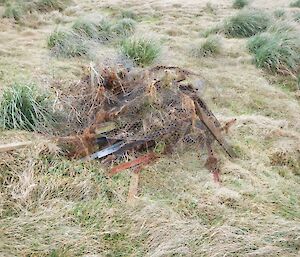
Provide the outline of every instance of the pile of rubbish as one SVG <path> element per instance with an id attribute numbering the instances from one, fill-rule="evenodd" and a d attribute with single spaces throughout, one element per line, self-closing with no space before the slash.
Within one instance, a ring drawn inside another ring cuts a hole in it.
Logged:
<path id="1" fill-rule="evenodd" d="M 91 66 L 85 76 L 76 84 L 69 89 L 67 93 L 63 90 L 57 91 L 58 99 L 57 103 L 68 115 L 68 119 L 63 127 L 67 135 L 53 138 L 47 141 L 55 141 L 69 158 L 85 161 L 99 159 L 112 167 L 108 175 L 112 176 L 126 169 L 133 168 L 128 196 L 128 202 L 132 201 L 138 193 L 139 174 L 141 170 L 161 156 L 180 149 L 191 148 L 196 151 L 207 151 L 207 158 L 205 166 L 213 175 L 215 181 L 220 182 L 219 175 L 220 171 L 218 159 L 213 149 L 214 142 L 220 145 L 226 154 L 231 158 L 235 157 L 235 153 L 224 137 L 230 126 L 234 123 L 235 119 L 230 120 L 222 126 L 201 97 L 201 91 L 202 81 L 198 79 L 200 75 L 177 67 L 158 66 L 148 69 L 128 69 L 122 66 L 104 66 L 97 68 Z M 33 145 L 35 141 L 29 141 L 9 144 L 0 146 L 0 153 L 6 152 Z M 74 135 L 67 131 L 76 131 Z"/>
<path id="2" fill-rule="evenodd" d="M 215 180 L 219 180 L 219 170 L 218 159 L 213 149 L 213 143 L 217 142 L 229 157 L 235 157 L 234 151 L 226 141 L 223 134 L 234 121 L 233 119 L 222 126 L 201 97 L 200 89 L 202 81 L 197 79 L 200 75 L 178 67 L 157 66 L 149 69 L 137 70 L 129 70 L 122 66 L 113 67 L 104 66 L 97 69 L 91 66 L 89 73 L 78 84 L 73 87 L 72 92 L 68 96 L 70 116 L 76 116 L 77 122 L 81 127 L 82 133 L 61 138 L 60 142 L 67 148 L 69 157 L 84 160 L 100 159 L 105 163 L 117 164 L 111 169 L 110 176 L 128 168 L 133 168 L 136 173 L 161 155 L 169 153 L 180 147 L 194 146 L 196 150 L 207 149 L 208 156 L 205 165 L 214 175 Z M 127 155 L 131 155 L 131 161 L 123 163 Z"/>

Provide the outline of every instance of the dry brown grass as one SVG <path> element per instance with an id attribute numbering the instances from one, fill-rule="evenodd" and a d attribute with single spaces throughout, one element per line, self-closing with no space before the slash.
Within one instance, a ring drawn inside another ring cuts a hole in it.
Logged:
<path id="1" fill-rule="evenodd" d="M 182 66 L 203 74 L 211 83 L 206 85 L 205 98 L 220 120 L 238 119 L 230 134 L 239 158 L 231 161 L 222 158 L 222 182 L 220 186 L 213 183 L 211 176 L 204 168 L 205 153 L 187 152 L 162 159 L 142 172 L 139 198 L 134 206 L 125 205 L 131 172 L 126 172 L 111 179 L 107 178 L 103 166 L 96 162 L 83 164 L 65 159 L 57 155 L 55 145 L 41 145 L 12 153 L 0 154 L 0 256 L 48 255 L 57 256 L 177 256 L 299 256 L 299 238 L 300 230 L 299 175 L 297 166 L 299 162 L 300 126 L 299 102 L 291 91 L 281 83 L 269 79 L 268 75 L 257 69 L 251 62 L 251 57 L 246 48 L 246 40 L 222 38 L 223 48 L 222 55 L 211 58 L 190 58 L 186 50 L 191 43 L 199 39 L 199 33 L 234 14 L 231 0 L 210 0 L 216 15 L 205 12 L 207 1 L 182 0 L 145 2 L 137 0 L 125 1 L 80 1 L 74 0 L 75 4 L 64 11 L 61 17 L 65 26 L 70 26 L 77 18 L 88 14 L 119 17 L 127 8 L 138 16 L 137 34 L 147 35 L 149 31 L 166 45 L 162 52 L 161 63 Z M 40 85 L 54 91 L 53 87 L 62 91 L 80 75 L 81 66 L 90 61 L 81 58 L 69 60 L 62 60 L 50 57 L 49 52 L 46 48 L 46 38 L 55 28 L 58 15 L 54 12 L 50 14 L 39 14 L 39 19 L 45 22 L 30 28 L 0 19 L 0 88 L 17 80 L 31 79 Z M 42 139 L 39 135 L 14 131 L 0 131 L 0 143 L 31 139 Z M 93 60 L 100 62 L 108 56 L 117 56 L 118 52 L 114 45 L 98 47 Z M 282 0 L 270 2 L 254 0 L 250 6 L 263 9 L 287 8 L 288 3 Z"/>

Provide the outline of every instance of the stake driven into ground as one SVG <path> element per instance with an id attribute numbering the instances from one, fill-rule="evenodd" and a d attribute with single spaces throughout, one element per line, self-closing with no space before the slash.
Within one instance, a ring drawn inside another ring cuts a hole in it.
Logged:
<path id="1" fill-rule="evenodd" d="M 13 85 L 34 84 L 42 91 L 47 91 L 55 101 L 55 95 L 70 90 L 70 86 L 81 78 L 90 64 L 123 59 L 124 55 L 131 58 L 126 64 L 148 65 L 155 64 L 179 66 L 202 74 L 207 82 L 199 86 L 204 98 L 219 120 L 225 122 L 236 117 L 236 122 L 229 131 L 231 142 L 238 157 L 231 161 L 224 156 L 221 160 L 221 185 L 214 183 L 212 176 L 204 167 L 206 152 L 187 151 L 163 158 L 142 171 L 139 188 L 139 197 L 133 206 L 126 203 L 131 174 L 128 170 L 109 179 L 101 163 L 95 162 L 82 163 L 67 160 L 59 155 L 56 144 L 48 143 L 40 133 L 4 129 L 0 131 L 1 143 L 8 143 L 34 140 L 41 142 L 31 147 L 8 153 L 1 153 L 0 172 L 0 256 L 299 256 L 300 214 L 300 117 L 299 94 L 299 60 L 295 54 L 289 54 L 288 70 L 283 62 L 277 63 L 274 58 L 266 65 L 264 51 L 257 46 L 251 48 L 245 34 L 253 34 L 252 26 L 231 27 L 228 18 L 239 12 L 240 5 L 228 0 L 120 1 L 75 0 L 52 10 L 39 3 L 25 10 L 6 11 L 7 6 L 0 5 L 0 11 L 6 18 L 0 18 L 0 93 Z M 289 32 L 290 25 L 299 33 L 299 8 L 297 1 L 281 0 L 268 1 L 252 0 L 243 7 L 262 11 L 264 15 L 258 14 L 257 33 L 262 36 L 272 34 L 274 30 Z M 50 35 L 60 30 L 65 31 L 63 39 L 73 40 L 56 45 L 56 38 L 49 39 Z M 84 20 L 98 21 L 105 18 L 109 21 L 95 27 L 82 25 Z M 293 39 L 289 37 L 279 47 L 285 49 Z M 242 30 L 243 36 L 233 34 Z M 144 55 L 140 49 L 147 49 Z M 54 110 L 60 110 L 57 103 Z M 275 34 L 275 39 L 283 34 Z"/>

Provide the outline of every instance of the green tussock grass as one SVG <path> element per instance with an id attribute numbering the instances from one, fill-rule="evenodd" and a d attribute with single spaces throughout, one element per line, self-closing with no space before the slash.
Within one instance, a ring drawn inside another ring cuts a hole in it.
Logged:
<path id="1" fill-rule="evenodd" d="M 154 62 L 155 59 L 157 59 L 160 53 L 160 48 L 157 43 L 152 40 L 147 39 L 143 38 L 130 38 L 123 41 L 122 40 L 121 47 L 121 52 L 128 58 L 134 61 L 137 65 L 141 66 L 145 66 L 149 65 Z"/>
<path id="2" fill-rule="evenodd" d="M 3 15 L 4 18 L 9 18 L 13 19 L 18 22 L 20 22 L 21 18 L 26 14 L 30 15 L 30 13 L 34 11 L 45 12 L 56 10 L 62 11 L 63 10 L 69 5 L 71 1 L 69 0 L 37 0 L 35 1 L 2 1 L 2 3 L 6 3 L 5 8 Z"/>
<path id="3" fill-rule="evenodd" d="M 47 41 L 47 45 L 49 49 L 58 56 L 69 57 L 82 56 L 87 55 L 88 57 L 92 46 L 100 43 L 106 43 L 110 42 L 115 43 L 122 40 L 130 35 L 134 33 L 136 24 L 134 20 L 127 18 L 121 19 L 114 22 L 107 19 L 93 20 L 80 18 L 74 22 L 71 29 L 59 30 L 57 29 L 50 34 Z"/>
<path id="4" fill-rule="evenodd" d="M 81 36 L 87 37 L 90 38 L 97 38 L 98 36 L 98 32 L 95 23 L 87 20 L 81 19 L 77 19 L 79 20 L 75 21 L 72 27 L 73 31 Z"/>
<path id="5" fill-rule="evenodd" d="M 278 9 L 273 12 L 274 17 L 278 19 L 281 18 L 285 18 L 286 14 L 285 10 L 283 9 Z"/>
<path id="6" fill-rule="evenodd" d="M 52 112 L 49 100 L 47 95 L 39 92 L 34 85 L 28 84 L 15 84 L 10 87 L 5 89 L 1 98 L 0 103 L 0 126 L 4 129 L 22 129 L 31 131 L 38 130 L 45 127 L 50 126 L 54 120 L 54 116 Z"/>
<path id="7" fill-rule="evenodd" d="M 16 21 L 20 21 L 24 13 L 24 7 L 19 3 L 15 3 L 7 2 L 5 6 L 5 8 L 4 12 L 2 16 L 4 18 L 14 19 Z"/>
<path id="8" fill-rule="evenodd" d="M 133 19 L 127 18 L 118 20 L 114 23 L 106 19 L 103 19 L 97 22 L 95 22 L 83 19 L 79 19 L 73 24 L 72 28 L 74 32 L 82 37 L 99 40 L 99 41 L 103 42 L 128 36 L 134 33 L 135 29 L 136 23 Z"/>
<path id="9" fill-rule="evenodd" d="M 57 56 L 68 57 L 72 57 L 88 55 L 89 51 L 89 47 L 86 41 L 79 36 L 69 31 L 57 30 L 56 30 L 50 34 L 47 41 L 47 45 L 50 50 Z"/>
<path id="10" fill-rule="evenodd" d="M 115 25 L 111 28 L 113 32 L 114 33 L 118 36 L 127 36 L 131 35 L 135 31 L 136 23 L 133 19 L 129 18 L 124 18 L 122 19 L 117 21 Z"/>
<path id="11" fill-rule="evenodd" d="M 294 1 L 290 3 L 290 7 L 295 7 L 300 8 L 300 0 L 295 0 L 297 1 Z"/>
<path id="12" fill-rule="evenodd" d="M 58 10 L 61 11 L 65 9 L 70 3 L 72 1 L 68 0 L 37 0 L 35 3 L 35 9 L 42 12 L 46 12 L 54 10 Z"/>
<path id="13" fill-rule="evenodd" d="M 115 38 L 115 34 L 112 28 L 113 24 L 110 20 L 104 18 L 100 20 L 96 21 L 92 21 L 87 19 L 83 19 L 81 18 L 74 22 L 72 28 L 74 32 L 74 33 L 80 36 L 85 38 L 97 40 L 103 43 L 111 40 Z"/>
<path id="14" fill-rule="evenodd" d="M 207 2 L 205 7 L 204 10 L 205 12 L 211 14 L 215 15 L 217 10 L 216 6 L 214 6 L 211 2 Z"/>
<path id="15" fill-rule="evenodd" d="M 122 18 L 127 18 L 131 19 L 136 20 L 138 19 L 138 15 L 134 12 L 131 10 L 122 10 L 120 16 Z"/>
<path id="16" fill-rule="evenodd" d="M 222 27 L 221 25 L 217 25 L 213 27 L 205 30 L 202 32 L 200 34 L 201 37 L 205 37 L 205 38 L 212 34 L 216 34 L 222 31 Z"/>
<path id="17" fill-rule="evenodd" d="M 238 13 L 227 20 L 224 25 L 224 32 L 227 37 L 231 37 L 240 38 L 250 37 L 258 33 L 262 32 L 266 30 L 270 24 L 270 17 L 265 12 L 258 10 L 243 10 Z"/>
<path id="18" fill-rule="evenodd" d="M 113 39 L 114 37 L 113 32 L 112 34 L 112 29 L 111 29 L 113 25 L 111 21 L 107 19 L 101 19 L 96 25 L 97 32 L 98 36 L 97 35 L 99 41 L 103 42 L 107 42 Z"/>
<path id="19" fill-rule="evenodd" d="M 264 68 L 271 72 L 277 72 L 288 71 L 294 73 L 299 69 L 300 59 L 300 40 L 299 36 L 296 32 L 286 31 L 280 31 L 266 32 L 255 36 L 248 41 L 248 49 L 254 56 L 255 63 L 257 67 Z"/>
<path id="20" fill-rule="evenodd" d="M 214 56 L 220 53 L 222 47 L 220 38 L 216 36 L 210 36 L 202 43 L 200 45 L 193 48 L 192 51 L 193 56 L 199 57 L 203 57 Z"/>
<path id="21" fill-rule="evenodd" d="M 249 4 L 249 1 L 247 0 L 234 0 L 233 4 L 233 8 L 237 9 L 241 9 Z"/>
<path id="22" fill-rule="evenodd" d="M 300 12 L 296 13 L 295 12 L 293 19 L 294 17 L 294 21 L 298 23 L 300 23 Z"/>
<path id="23" fill-rule="evenodd" d="M 297 30 L 297 29 L 294 23 L 287 21 L 278 21 L 280 22 L 275 22 L 268 28 L 268 32 L 274 33 L 281 32 L 296 32 Z"/>

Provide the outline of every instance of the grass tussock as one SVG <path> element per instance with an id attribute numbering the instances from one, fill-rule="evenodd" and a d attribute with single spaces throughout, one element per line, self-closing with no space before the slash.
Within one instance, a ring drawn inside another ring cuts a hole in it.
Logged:
<path id="1" fill-rule="evenodd" d="M 96 26 L 97 32 L 97 38 L 102 42 L 107 42 L 113 39 L 114 37 L 112 31 L 111 27 L 112 29 L 113 23 L 109 20 L 104 18 L 97 22 Z"/>
<path id="2" fill-rule="evenodd" d="M 4 90 L 0 103 L 0 126 L 4 129 L 22 129 L 32 131 L 39 130 L 42 128 L 49 126 L 53 122 L 54 118 L 48 97 L 44 94 L 41 94 L 33 85 L 27 84 L 15 84 L 12 86 Z"/>
<path id="3" fill-rule="evenodd" d="M 57 30 L 56 30 L 50 34 L 47 41 L 47 45 L 54 55 L 64 57 L 74 57 L 88 55 L 90 49 L 86 41 L 82 38 L 76 34 L 73 33 L 69 31 Z"/>
<path id="4" fill-rule="evenodd" d="M 264 68 L 271 72 L 277 72 L 286 74 L 286 72 L 295 73 L 299 70 L 300 66 L 300 39 L 299 35 L 295 32 L 289 31 L 279 30 L 277 31 L 269 31 L 255 36 L 249 40 L 248 45 L 249 50 L 254 56 L 255 63 L 257 67 Z"/>
<path id="5" fill-rule="evenodd" d="M 284 9 L 278 9 L 274 11 L 273 14 L 275 18 L 280 19 L 285 18 L 286 14 L 286 13 Z"/>
<path id="6" fill-rule="evenodd" d="M 128 58 L 134 61 L 137 65 L 141 66 L 145 66 L 149 65 L 153 63 L 155 59 L 157 59 L 160 53 L 160 48 L 157 43 L 152 40 L 151 40 L 144 38 L 137 38 L 133 37 L 122 41 L 121 46 L 121 52 Z"/>
<path id="7" fill-rule="evenodd" d="M 300 12 L 296 13 L 295 12 L 293 19 L 294 17 L 294 21 L 298 23 L 300 23 Z"/>
<path id="8" fill-rule="evenodd" d="M 128 9 L 124 10 L 122 10 L 120 16 L 122 18 L 127 18 L 131 19 L 136 20 L 138 19 L 138 15 L 133 11 Z"/>
<path id="9" fill-rule="evenodd" d="M 71 1 L 69 0 L 37 0 L 35 3 L 35 9 L 42 12 L 47 12 L 55 10 L 62 11 L 69 5 Z"/>
<path id="10" fill-rule="evenodd" d="M 110 42 L 114 43 L 123 40 L 134 33 L 136 25 L 135 21 L 129 18 L 120 19 L 115 22 L 113 22 L 107 19 L 93 20 L 81 18 L 75 21 L 70 29 L 59 30 L 57 29 L 50 34 L 47 42 L 48 48 L 52 50 L 57 56 L 70 57 L 89 55 L 89 52 L 92 46 L 95 46 L 95 44 L 102 44 Z"/>
<path id="11" fill-rule="evenodd" d="M 118 37 L 127 36 L 131 35 L 135 31 L 136 23 L 133 19 L 129 18 L 125 18 L 118 20 L 115 25 L 111 28 L 114 34 L 115 33 Z"/>
<path id="12" fill-rule="evenodd" d="M 300 0 L 296 0 L 290 3 L 290 7 L 295 7 L 300 8 Z"/>
<path id="13" fill-rule="evenodd" d="M 247 0 L 234 0 L 233 4 L 233 8 L 237 9 L 241 9 L 248 5 L 249 3 L 249 1 Z"/>
<path id="14" fill-rule="evenodd" d="M 95 23 L 88 20 L 80 19 L 79 19 L 75 21 L 72 27 L 73 31 L 79 35 L 83 37 L 91 38 L 97 38 L 98 36 L 98 32 Z"/>
<path id="15" fill-rule="evenodd" d="M 22 18 L 23 19 L 25 20 L 24 16 L 28 14 L 28 15 L 32 15 L 32 12 L 36 11 L 41 12 L 49 12 L 55 10 L 61 11 L 65 9 L 69 5 L 71 1 L 69 0 L 41 0 L 23 1 L 13 0 L 11 1 L 3 1 L 6 5 L 5 4 L 5 9 L 3 15 L 4 18 L 8 18 L 13 19 L 18 22 L 20 22 Z"/>
<path id="16" fill-rule="evenodd" d="M 212 34 L 216 34 L 222 31 L 222 27 L 221 25 L 217 25 L 211 28 L 207 29 L 200 33 L 200 36 L 203 37 L 207 38 L 208 36 Z"/>
<path id="17" fill-rule="evenodd" d="M 107 19 L 102 19 L 98 21 L 92 21 L 84 19 L 79 19 L 73 24 L 72 28 L 74 33 L 78 34 L 80 36 L 92 39 L 103 41 L 107 41 L 111 39 L 114 39 L 126 37 L 134 33 L 136 26 L 136 22 L 132 19 L 128 18 L 124 18 L 118 20 L 114 23 Z"/>
<path id="18" fill-rule="evenodd" d="M 212 2 L 207 2 L 205 7 L 204 10 L 206 13 L 216 15 L 217 10 L 216 6 L 211 3 Z"/>
<path id="19" fill-rule="evenodd" d="M 5 6 L 5 9 L 3 14 L 2 17 L 5 18 L 13 19 L 18 22 L 20 21 L 24 13 L 24 7 L 19 3 L 15 3 L 7 2 Z"/>
<path id="20" fill-rule="evenodd" d="M 215 56 L 219 54 L 220 54 L 221 50 L 222 47 L 220 38 L 216 36 L 210 36 L 203 42 L 200 45 L 193 48 L 192 51 L 193 56 L 200 57 L 204 57 Z"/>
<path id="21" fill-rule="evenodd" d="M 287 21 L 278 21 L 280 22 L 275 22 L 268 28 L 268 32 L 274 33 L 281 32 L 297 32 L 297 26 L 296 28 L 295 23 Z"/>
<path id="22" fill-rule="evenodd" d="M 224 25 L 224 32 L 227 37 L 241 38 L 250 37 L 256 34 L 264 31 L 267 29 L 271 22 L 269 15 L 262 11 L 258 10 L 242 10 L 237 14 L 233 16 L 226 21 Z"/>

